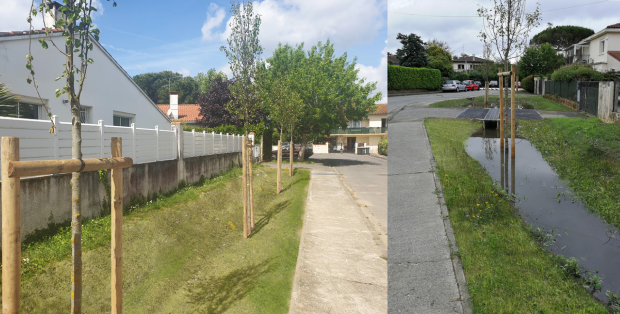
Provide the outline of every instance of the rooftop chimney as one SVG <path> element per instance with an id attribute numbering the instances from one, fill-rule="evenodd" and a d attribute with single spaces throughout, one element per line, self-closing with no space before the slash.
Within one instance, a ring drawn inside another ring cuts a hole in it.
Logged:
<path id="1" fill-rule="evenodd" d="M 170 107 L 167 114 L 170 118 L 175 120 L 178 119 L 178 92 L 170 92 Z"/>
<path id="2" fill-rule="evenodd" d="M 45 12 L 44 19 L 45 26 L 51 28 L 55 28 L 55 21 L 59 20 L 60 19 L 64 19 L 63 16 L 64 14 L 58 9 L 63 6 L 59 3 L 55 1 L 52 1 L 48 3 L 49 12 Z"/>

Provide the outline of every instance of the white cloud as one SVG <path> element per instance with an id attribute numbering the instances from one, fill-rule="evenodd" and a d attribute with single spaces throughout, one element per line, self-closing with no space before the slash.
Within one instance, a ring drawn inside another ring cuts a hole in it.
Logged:
<path id="1" fill-rule="evenodd" d="M 222 23 L 226 15 L 224 9 L 220 7 L 214 3 L 210 3 L 207 15 L 207 19 L 204 23 L 201 30 L 202 32 L 202 41 L 208 41 L 221 38 L 221 34 L 217 34 L 217 29 Z"/>
<path id="2" fill-rule="evenodd" d="M 179 70 L 177 70 L 173 71 L 181 74 L 185 77 L 191 76 L 190 75 L 191 73 L 189 69 L 183 68 Z"/>
<path id="3" fill-rule="evenodd" d="M 366 79 L 366 83 L 371 82 L 377 82 L 377 87 L 373 95 L 378 92 L 382 93 L 383 98 L 380 102 L 387 102 L 387 40 L 386 42 L 386 46 L 381 52 L 382 57 L 381 57 L 379 67 L 368 66 L 360 64 L 356 64 L 356 67 L 359 71 L 358 76 Z"/>
<path id="4" fill-rule="evenodd" d="M 297 0 L 265 0 L 261 2 L 254 2 L 254 11 L 261 15 L 261 22 L 259 39 L 266 55 L 270 55 L 279 43 L 288 43 L 292 45 L 298 44 L 303 42 L 309 47 L 320 41 L 324 42 L 328 39 L 337 44 L 339 49 L 345 49 L 353 45 L 369 43 L 377 36 L 379 31 L 386 23 L 384 16 L 386 5 L 386 0 L 319 0 L 315 1 Z M 230 34 L 230 24 L 232 17 L 227 20 L 226 30 L 220 35 L 223 40 Z"/>
<path id="5" fill-rule="evenodd" d="M 29 29 L 29 23 L 26 21 L 28 16 L 31 5 L 31 1 L 17 0 L 10 0 L 6 1 L 3 1 L 0 11 L 0 31 L 24 31 Z M 33 25 L 35 29 L 39 29 L 43 28 L 43 22 L 40 14 L 33 18 Z"/>
<path id="6" fill-rule="evenodd" d="M 217 69 L 215 69 L 219 72 L 222 72 L 226 74 L 228 78 L 232 78 L 232 72 L 228 63 L 225 64 Z"/>

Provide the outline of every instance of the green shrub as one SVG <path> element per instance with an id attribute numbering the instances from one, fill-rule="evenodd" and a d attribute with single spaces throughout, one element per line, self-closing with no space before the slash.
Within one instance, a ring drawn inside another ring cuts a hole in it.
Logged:
<path id="1" fill-rule="evenodd" d="M 423 89 L 433 90 L 441 88 L 441 73 L 438 69 L 418 68 L 413 68 L 388 65 L 388 90 L 400 90 Z"/>
<path id="2" fill-rule="evenodd" d="M 388 138 L 386 137 L 381 140 L 378 145 L 378 150 L 379 154 L 387 156 L 388 154 Z"/>
<path id="3" fill-rule="evenodd" d="M 573 80 L 584 81 L 602 81 L 604 78 L 603 74 L 599 72 L 594 69 L 590 65 L 577 63 L 569 66 L 560 68 L 552 73 L 551 78 L 554 82 L 555 81 L 569 82 Z"/>
<path id="4" fill-rule="evenodd" d="M 467 73 L 461 72 L 454 75 L 454 79 L 460 81 L 469 80 L 470 78 L 469 74 Z"/>
<path id="5" fill-rule="evenodd" d="M 523 79 L 522 78 L 521 84 L 522 88 L 526 90 L 526 91 L 530 93 L 534 93 L 534 77 L 535 76 L 531 75 Z"/>

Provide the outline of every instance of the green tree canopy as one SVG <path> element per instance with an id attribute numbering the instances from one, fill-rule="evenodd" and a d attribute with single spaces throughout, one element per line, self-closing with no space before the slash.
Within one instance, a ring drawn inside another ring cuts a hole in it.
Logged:
<path id="1" fill-rule="evenodd" d="M 557 50 L 562 50 L 594 34 L 594 30 L 578 26 L 555 26 L 544 30 L 537 34 L 530 40 L 530 44 L 541 45 L 547 43 Z"/>
<path id="2" fill-rule="evenodd" d="M 406 35 L 399 33 L 395 39 L 399 40 L 403 47 L 399 49 L 397 49 L 396 56 L 399 60 L 400 66 L 411 67 L 426 67 L 428 64 L 428 60 L 426 54 L 426 50 L 424 47 L 425 43 L 421 40 L 420 36 L 413 33 Z"/>
<path id="3" fill-rule="evenodd" d="M 179 92 L 179 104 L 195 104 L 197 97 L 196 92 L 199 91 L 200 87 L 199 83 L 192 77 L 183 77 L 180 73 L 169 71 L 163 71 L 161 72 L 145 73 L 134 76 L 133 79 L 154 103 L 159 104 L 169 104 L 169 91 L 175 91 Z"/>
<path id="4" fill-rule="evenodd" d="M 194 79 L 199 85 L 199 94 L 203 94 L 210 88 L 211 84 L 218 83 L 218 80 L 223 82 L 228 80 L 227 76 L 224 72 L 218 71 L 217 72 L 214 68 L 210 68 L 206 73 L 202 72 L 198 73 Z"/>
<path id="5" fill-rule="evenodd" d="M 442 77 L 448 77 L 454 72 L 451 59 L 451 54 L 440 47 L 433 45 L 428 48 L 427 52 L 428 64 L 427 68 L 437 69 L 441 71 Z"/>
<path id="6" fill-rule="evenodd" d="M 563 56 L 557 54 L 556 50 L 549 43 L 545 43 L 538 47 L 529 47 L 518 63 L 519 77 L 526 77 L 530 75 L 546 75 L 561 67 L 561 66 L 565 64 L 565 60 Z"/>

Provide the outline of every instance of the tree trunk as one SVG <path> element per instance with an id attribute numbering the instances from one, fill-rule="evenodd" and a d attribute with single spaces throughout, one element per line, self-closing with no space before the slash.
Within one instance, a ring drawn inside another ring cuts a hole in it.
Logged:
<path id="1" fill-rule="evenodd" d="M 71 218 L 72 234 L 71 242 L 72 246 L 72 270 L 71 313 L 81 313 L 82 279 L 82 249 L 81 237 L 82 233 L 81 196 L 81 172 L 73 172 L 71 182 L 72 197 L 71 201 L 72 207 L 72 214 Z M 66 78 L 67 85 L 69 86 L 67 93 L 71 107 L 72 127 L 72 158 L 81 160 L 82 156 L 81 148 L 82 140 L 81 135 L 80 102 L 75 93 L 75 82 L 73 69 L 74 65 L 73 55 L 75 35 L 75 29 L 70 25 L 68 30 L 71 41 L 66 47 L 66 67 L 67 71 Z"/>
<path id="2" fill-rule="evenodd" d="M 271 161 L 272 159 L 272 145 L 273 141 L 272 136 L 273 131 L 270 127 L 269 129 L 265 129 L 263 133 L 263 161 Z"/>
<path id="3" fill-rule="evenodd" d="M 294 152 L 293 133 L 293 129 L 291 126 L 291 139 L 289 147 L 289 151 L 290 151 L 289 155 L 290 165 L 289 176 L 292 177 L 293 175 L 293 166 Z"/>
<path id="4" fill-rule="evenodd" d="M 306 143 L 306 139 L 307 137 L 304 133 L 302 136 L 302 141 L 301 145 L 300 150 L 298 161 L 302 162 L 305 158 L 305 149 L 307 144 Z"/>

